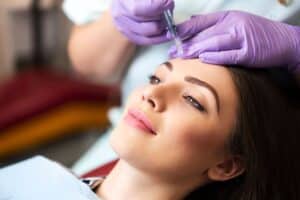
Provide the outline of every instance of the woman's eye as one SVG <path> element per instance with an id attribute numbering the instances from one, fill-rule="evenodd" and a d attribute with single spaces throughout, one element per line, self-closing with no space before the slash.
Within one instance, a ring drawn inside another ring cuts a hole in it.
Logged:
<path id="1" fill-rule="evenodd" d="M 149 83 L 152 84 L 158 84 L 162 81 L 157 77 L 158 76 L 153 75 L 149 76 Z"/>
<path id="2" fill-rule="evenodd" d="M 193 97 L 188 95 L 185 95 L 183 96 L 186 101 L 195 108 L 202 112 L 206 111 L 204 107 L 194 98 Z"/>

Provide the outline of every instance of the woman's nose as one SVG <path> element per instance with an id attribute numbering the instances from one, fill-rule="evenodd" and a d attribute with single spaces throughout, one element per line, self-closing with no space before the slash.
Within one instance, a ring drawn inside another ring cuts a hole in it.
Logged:
<path id="1" fill-rule="evenodd" d="M 142 101 L 152 108 L 154 111 L 159 112 L 163 111 L 165 107 L 165 102 L 162 91 L 157 88 L 149 87 L 147 89 L 146 87 L 142 93 Z"/>

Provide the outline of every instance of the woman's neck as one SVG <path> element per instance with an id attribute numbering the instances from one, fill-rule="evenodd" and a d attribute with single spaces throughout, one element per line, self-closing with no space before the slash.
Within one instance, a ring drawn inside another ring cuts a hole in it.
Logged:
<path id="1" fill-rule="evenodd" d="M 179 199 L 183 199 L 187 192 L 192 188 L 191 185 L 192 184 L 180 182 L 176 183 L 169 183 L 157 177 L 152 176 L 144 173 L 137 169 L 131 166 L 124 161 L 120 160 L 98 189 L 97 192 L 98 195 L 105 200 L 120 200 L 127 199 L 136 200 L 161 199 L 166 200 L 170 199 L 174 200 Z"/>

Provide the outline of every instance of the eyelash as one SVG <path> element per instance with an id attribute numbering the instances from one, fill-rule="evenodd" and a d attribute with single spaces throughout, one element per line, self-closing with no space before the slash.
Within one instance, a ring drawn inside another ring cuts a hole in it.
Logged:
<path id="1" fill-rule="evenodd" d="M 161 81 L 158 77 L 154 75 L 150 75 L 149 78 L 149 83 L 153 85 L 160 83 Z M 154 82 L 157 81 L 159 82 Z"/>
<path id="2" fill-rule="evenodd" d="M 185 94 L 184 96 L 183 94 L 183 97 L 186 101 L 188 103 L 196 109 L 202 112 L 205 112 L 206 110 L 196 99 L 189 95 Z M 158 77 L 154 75 L 150 75 L 149 78 L 149 83 L 153 85 L 159 84 L 161 81 Z"/>
<path id="3" fill-rule="evenodd" d="M 183 98 L 192 106 L 198 110 L 202 112 L 203 112 L 207 111 L 205 109 L 196 99 L 189 95 L 183 95 Z"/>

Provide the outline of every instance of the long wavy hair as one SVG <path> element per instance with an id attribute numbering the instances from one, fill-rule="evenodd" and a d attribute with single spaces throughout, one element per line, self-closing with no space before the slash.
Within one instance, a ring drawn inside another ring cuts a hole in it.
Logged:
<path id="1" fill-rule="evenodd" d="M 234 67 L 229 69 L 236 86 L 239 96 L 239 102 L 238 121 L 236 126 L 228 143 L 228 147 L 232 154 L 242 156 L 244 160 L 246 169 L 245 173 L 240 176 L 229 181 L 212 183 L 196 190 L 187 196 L 186 200 L 204 199 L 211 200 L 300 200 L 300 161 L 300 93 L 299 88 L 296 83 L 289 74 L 283 71 L 271 70 L 249 70 Z"/>
<path id="2" fill-rule="evenodd" d="M 278 0 L 278 2 L 284 5 L 287 5 L 288 4 L 288 0 Z"/>

